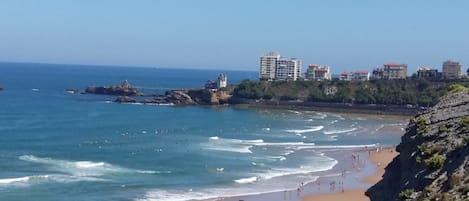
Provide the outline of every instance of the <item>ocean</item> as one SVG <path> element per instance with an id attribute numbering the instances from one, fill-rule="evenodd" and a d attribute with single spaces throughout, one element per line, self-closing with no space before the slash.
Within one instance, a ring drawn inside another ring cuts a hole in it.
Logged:
<path id="1" fill-rule="evenodd" d="M 111 102 L 116 98 L 112 96 L 81 94 L 70 94 L 64 89 L 75 88 L 83 90 L 89 85 L 101 86 L 120 83 L 125 79 L 145 93 L 162 93 L 169 89 L 201 87 L 207 80 L 214 79 L 221 73 L 227 73 L 229 83 L 238 83 L 244 79 L 257 79 L 257 72 L 124 67 L 38 64 L 24 63 L 0 63 L 0 85 L 5 88 L 0 95 L 0 200 L 23 200 L 46 201 L 55 200 L 129 200 L 133 201 L 210 199 L 218 197 L 278 191 L 296 188 L 298 183 L 313 180 L 331 170 L 341 160 L 328 154 L 335 151 L 353 150 L 398 144 L 406 124 L 404 120 L 309 111 L 257 109 L 247 109 L 232 107 L 186 106 L 123 104 Z"/>

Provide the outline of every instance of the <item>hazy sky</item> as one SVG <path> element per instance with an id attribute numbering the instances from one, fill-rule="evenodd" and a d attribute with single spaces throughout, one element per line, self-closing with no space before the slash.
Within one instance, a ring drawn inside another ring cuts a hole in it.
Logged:
<path id="1" fill-rule="evenodd" d="M 469 0 L 394 0 L 390 1 L 370 0 L 323 0 L 319 1 L 309 0 L 168 0 L 164 1 L 150 0 L 131 1 L 113 0 L 0 0 L 0 61 L 145 66 L 184 68 L 235 69 L 258 71 L 258 57 L 272 50 L 277 51 L 286 57 L 299 57 L 303 62 L 303 70 L 310 63 L 329 65 L 335 74 L 343 70 L 363 69 L 368 70 L 387 62 L 407 63 L 411 72 L 421 65 L 441 68 L 442 61 L 449 58 L 462 62 L 465 71 L 469 64 Z"/>

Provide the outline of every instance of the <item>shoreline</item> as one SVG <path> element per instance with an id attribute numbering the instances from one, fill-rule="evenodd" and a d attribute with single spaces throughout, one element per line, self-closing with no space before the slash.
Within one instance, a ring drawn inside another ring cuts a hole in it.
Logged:
<path id="1" fill-rule="evenodd" d="M 398 154 L 394 148 L 384 148 L 378 152 L 376 151 L 368 151 L 368 159 L 376 167 L 376 171 L 372 174 L 368 175 L 366 178 L 359 182 L 372 185 L 373 185 L 381 180 L 385 172 L 385 168 Z M 350 189 L 345 189 L 340 192 L 335 192 L 324 194 L 316 194 L 308 195 L 302 198 L 301 201 L 327 201 L 331 200 L 338 201 L 346 201 L 350 200 L 359 201 L 369 201 L 370 199 L 365 194 L 366 188 L 352 188 Z"/>
<path id="2" fill-rule="evenodd" d="M 394 148 L 382 147 L 377 146 L 370 149 L 354 149 L 327 151 L 325 155 L 337 159 L 339 163 L 330 170 L 319 172 L 314 172 L 306 175 L 317 177 L 315 180 L 307 180 L 303 183 L 299 183 L 298 186 L 282 190 L 274 190 L 270 192 L 265 192 L 251 193 L 240 195 L 236 195 L 206 199 L 203 201 L 262 201 L 266 200 L 277 201 L 330 201 L 328 200 L 348 201 L 352 197 L 354 201 L 370 201 L 364 194 L 367 189 L 380 180 L 384 172 L 384 168 L 394 157 L 391 153 L 397 155 Z M 382 151 L 375 152 L 379 149 Z"/>
<path id="3" fill-rule="evenodd" d="M 409 109 L 395 110 L 391 108 L 387 110 L 382 110 L 378 108 L 362 107 L 350 106 L 336 107 L 336 105 L 324 106 L 319 106 L 317 105 L 313 106 L 293 105 L 295 104 L 287 105 L 282 105 L 260 104 L 251 104 L 244 103 L 240 104 L 229 104 L 228 106 L 235 108 L 248 108 L 271 109 L 277 109 L 281 110 L 285 109 L 287 110 L 306 111 L 310 111 L 325 112 L 334 113 L 349 114 L 372 115 L 392 116 L 401 117 L 411 117 L 416 115 L 420 111 L 413 109 Z M 333 102 L 329 104 L 334 104 Z"/>

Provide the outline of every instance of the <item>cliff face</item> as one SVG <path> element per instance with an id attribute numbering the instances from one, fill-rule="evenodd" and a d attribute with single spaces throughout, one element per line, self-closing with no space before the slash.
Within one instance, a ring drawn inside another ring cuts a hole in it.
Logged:
<path id="1" fill-rule="evenodd" d="M 381 181 L 370 188 L 366 193 L 372 201 L 420 200 L 429 201 L 449 201 L 458 200 L 469 201 L 469 92 L 466 91 L 450 94 L 441 98 L 439 103 L 424 112 L 417 115 L 411 119 L 404 135 L 401 143 L 397 146 L 397 150 L 400 154 L 386 167 L 386 171 Z"/>

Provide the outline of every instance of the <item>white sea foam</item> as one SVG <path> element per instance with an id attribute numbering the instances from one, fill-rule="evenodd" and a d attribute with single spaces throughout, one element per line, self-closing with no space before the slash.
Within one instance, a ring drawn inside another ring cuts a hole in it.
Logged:
<path id="1" fill-rule="evenodd" d="M 240 184 L 253 183 L 257 181 L 259 179 L 256 177 L 246 177 L 248 178 L 243 178 L 235 180 L 233 181 Z"/>
<path id="2" fill-rule="evenodd" d="M 98 162 L 82 161 L 77 161 L 79 162 L 75 162 L 75 166 L 79 168 L 83 168 L 87 169 L 90 168 L 103 167 L 109 164 L 107 164 L 103 162 Z"/>
<path id="3" fill-rule="evenodd" d="M 13 185 L 14 186 L 20 186 L 25 185 L 36 184 L 44 182 L 55 182 L 66 183 L 84 181 L 107 181 L 104 179 L 102 179 L 90 177 L 79 177 L 71 175 L 53 174 L 51 175 L 35 175 L 22 177 L 14 178 L 8 178 L 0 179 L 0 186 L 5 186 L 5 185 L 9 186 Z"/>
<path id="4" fill-rule="evenodd" d="M 352 132 L 358 129 L 356 128 L 350 128 L 352 129 L 337 130 L 333 130 L 323 131 L 323 133 L 327 135 L 334 134 L 339 134 Z"/>
<path id="5" fill-rule="evenodd" d="M 287 151 L 282 155 L 287 156 L 291 154 L 295 152 L 293 150 L 289 150 Z"/>
<path id="6" fill-rule="evenodd" d="M 334 124 L 338 122 L 338 120 L 334 120 L 329 123 L 327 124 L 330 125 Z"/>
<path id="7" fill-rule="evenodd" d="M 220 196 L 214 196 L 214 192 L 195 192 L 189 189 L 188 191 L 184 191 L 178 190 L 171 191 L 155 189 L 146 193 L 143 198 L 139 198 L 134 200 L 137 201 L 187 201 L 192 200 L 190 201 L 199 200 L 210 200 L 216 198 Z"/>
<path id="8" fill-rule="evenodd" d="M 31 155 L 22 155 L 18 159 L 25 161 L 47 165 L 52 169 L 56 171 L 63 172 L 67 173 L 74 176 L 87 177 L 93 177 L 100 176 L 105 174 L 114 173 L 131 173 L 154 174 L 161 173 L 160 171 L 144 170 L 139 170 L 126 168 L 114 165 L 104 162 L 82 161 L 70 161 L 58 159 L 49 158 L 45 157 L 38 157 Z"/>
<path id="9" fill-rule="evenodd" d="M 314 172 L 319 172 L 329 170 L 333 168 L 338 162 L 338 161 L 332 158 L 325 156 L 320 156 L 316 157 L 315 161 L 309 164 L 306 164 L 296 168 L 274 168 L 261 173 L 256 176 L 261 180 L 267 180 L 275 178 L 284 176 L 302 174 L 306 174 Z"/>
<path id="10" fill-rule="evenodd" d="M 29 180 L 29 177 L 19 177 L 17 178 L 8 178 L 0 179 L 0 185 L 11 184 L 11 183 L 26 182 Z"/>
<path id="11" fill-rule="evenodd" d="M 325 127 L 321 125 L 322 126 L 314 126 L 307 129 L 293 130 L 285 130 L 290 133 L 300 134 L 313 132 L 321 130 Z"/>
<path id="12" fill-rule="evenodd" d="M 249 149 L 253 147 L 253 143 L 248 140 L 231 139 L 221 138 L 214 136 L 215 137 L 210 137 L 208 142 L 207 143 L 203 143 L 202 146 L 204 149 L 211 150 L 230 152 L 245 153 L 251 153 L 253 152 Z M 257 141 L 255 142 L 261 142 L 261 140 Z"/>
<path id="13" fill-rule="evenodd" d="M 293 110 L 288 110 L 289 112 L 297 114 L 303 114 L 301 112 Z"/>
<path id="14" fill-rule="evenodd" d="M 264 142 L 262 139 L 252 140 L 228 139 L 230 138 L 220 138 L 217 136 L 212 136 L 214 137 L 210 137 L 208 142 L 202 144 L 202 147 L 209 150 L 213 150 L 230 152 L 247 153 L 252 153 L 251 149 L 254 145 L 261 144 Z"/>
<path id="15" fill-rule="evenodd" d="M 262 193 L 279 192 L 286 190 L 284 186 L 275 187 L 268 183 L 270 179 L 283 176 L 306 174 L 313 172 L 329 170 L 337 164 L 337 161 L 331 158 L 323 156 L 316 156 L 314 162 L 297 168 L 279 168 L 267 170 L 263 172 L 254 173 L 245 177 L 239 179 L 233 180 L 233 182 L 239 184 L 238 188 L 220 188 L 200 189 L 196 190 L 190 189 L 185 191 L 179 190 L 172 190 L 172 191 L 157 189 L 151 190 L 144 194 L 142 198 L 135 199 L 138 201 L 184 201 L 207 200 L 221 200 L 226 197 L 257 195 Z M 319 177 L 315 176 L 313 177 L 308 177 L 308 182 L 314 182 Z M 269 186 L 266 188 L 259 188 L 247 185 L 252 185 Z"/>
<path id="16" fill-rule="evenodd" d="M 313 117 L 313 118 L 320 119 L 324 119 L 328 116 L 326 114 L 320 113 L 315 114 L 318 115 Z"/>

